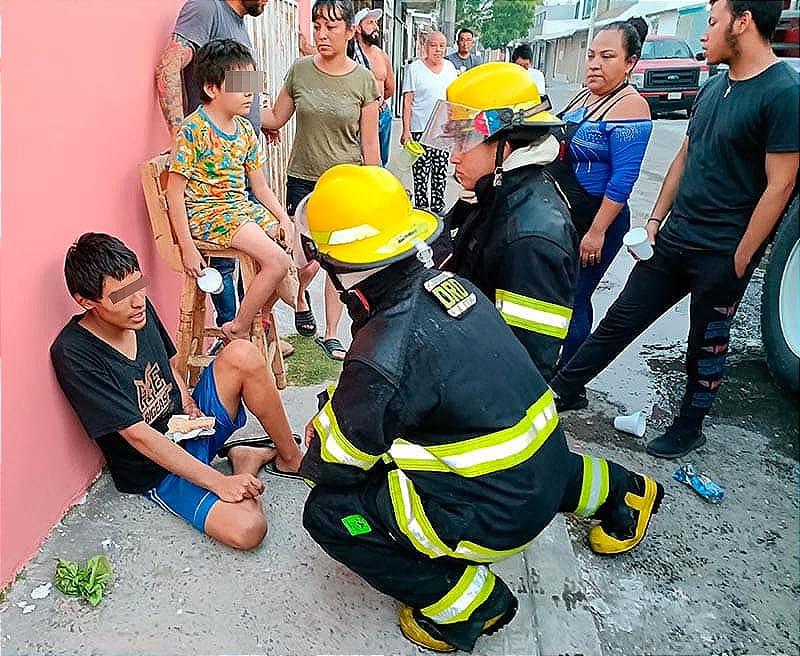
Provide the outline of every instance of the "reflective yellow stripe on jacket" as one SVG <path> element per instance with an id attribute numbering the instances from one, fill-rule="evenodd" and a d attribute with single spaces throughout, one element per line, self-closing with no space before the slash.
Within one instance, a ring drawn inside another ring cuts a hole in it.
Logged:
<path id="1" fill-rule="evenodd" d="M 410 471 L 431 471 L 450 472 L 466 477 L 476 477 L 508 469 L 525 461 L 537 451 L 553 431 L 558 422 L 552 393 L 549 389 L 544 395 L 530 407 L 523 418 L 515 426 L 482 436 L 444 445 L 426 446 L 411 443 L 401 438 L 394 441 L 389 451 L 390 456 L 400 468 Z"/>
<path id="2" fill-rule="evenodd" d="M 567 334 L 569 325 L 572 315 L 572 309 L 567 307 L 517 294 L 509 291 L 498 289 L 496 293 L 496 307 L 508 325 L 518 327 L 530 331 L 563 339 Z"/>
<path id="3" fill-rule="evenodd" d="M 380 455 L 376 456 L 363 452 L 353 445 L 344 435 L 339 427 L 338 423 L 329 400 L 313 420 L 313 425 L 321 440 L 321 455 L 324 462 L 354 466 L 367 471 L 380 459 Z"/>

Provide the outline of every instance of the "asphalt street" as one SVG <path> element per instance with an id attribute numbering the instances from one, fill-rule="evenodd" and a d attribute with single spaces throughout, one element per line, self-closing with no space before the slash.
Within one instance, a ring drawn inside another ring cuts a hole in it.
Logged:
<path id="1" fill-rule="evenodd" d="M 644 444 L 664 429 L 679 406 L 684 384 L 683 363 L 688 325 L 688 299 L 684 299 L 662 317 L 589 385 L 590 408 L 561 416 L 573 448 L 609 458 L 654 477 L 666 486 L 666 497 L 644 543 L 630 554 L 614 559 L 598 559 L 585 544 L 585 528 L 576 521 L 567 522 L 582 575 L 584 601 L 595 618 L 604 654 L 796 654 L 800 652 L 798 542 L 798 401 L 775 386 L 766 368 L 760 330 L 760 303 L 763 269 L 757 269 L 733 324 L 727 371 L 717 400 L 704 429 L 708 444 L 680 461 L 657 460 L 644 453 Z M 669 115 L 654 120 L 654 128 L 640 176 L 631 197 L 632 225 L 642 225 L 649 215 L 667 169 L 685 134 L 687 119 Z M 685 462 L 691 462 L 725 489 L 721 504 L 711 505 L 687 486 L 671 479 L 672 472 Z M 619 254 L 594 297 L 596 323 L 619 293 L 634 263 L 625 252 Z M 648 415 L 648 430 L 642 439 L 613 430 L 613 416 L 642 410 Z M 553 84 L 551 90 L 556 108 L 562 106 L 571 89 Z"/>

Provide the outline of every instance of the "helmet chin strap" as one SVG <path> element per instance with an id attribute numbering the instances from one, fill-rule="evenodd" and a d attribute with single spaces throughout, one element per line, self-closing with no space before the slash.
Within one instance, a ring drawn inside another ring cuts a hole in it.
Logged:
<path id="1" fill-rule="evenodd" d="M 502 180 L 504 153 L 506 142 L 505 138 L 500 138 L 497 144 L 497 149 L 495 155 L 493 187 L 498 187 L 502 185 Z"/>

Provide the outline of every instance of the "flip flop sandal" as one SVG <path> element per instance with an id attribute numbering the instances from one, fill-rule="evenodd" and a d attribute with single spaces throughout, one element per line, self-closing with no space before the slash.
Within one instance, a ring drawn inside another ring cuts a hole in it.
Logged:
<path id="1" fill-rule="evenodd" d="M 295 327 L 297 331 L 301 336 L 308 337 L 315 335 L 317 330 L 317 326 L 314 314 L 311 308 L 311 302 L 308 290 L 304 290 L 304 296 L 309 309 L 305 311 L 295 311 Z"/>
<path id="2" fill-rule="evenodd" d="M 337 338 L 323 339 L 321 337 L 317 337 L 315 341 L 322 347 L 328 358 L 335 361 L 340 362 L 344 360 L 344 356 L 340 357 L 334 355 L 334 351 L 339 351 L 346 352 L 346 350 Z"/>
<path id="3" fill-rule="evenodd" d="M 267 434 L 259 437 L 244 437 L 227 441 L 217 452 L 217 456 L 221 458 L 227 457 L 230 449 L 236 446 L 248 446 L 256 448 L 276 448 L 274 441 Z M 293 437 L 298 446 L 303 441 L 299 434 L 293 433 Z"/>
<path id="4" fill-rule="evenodd" d="M 276 463 L 275 465 L 275 460 L 272 460 L 267 463 L 264 466 L 265 471 L 270 474 L 281 477 L 303 480 L 304 477 L 298 472 L 285 471 L 278 469 Z"/>

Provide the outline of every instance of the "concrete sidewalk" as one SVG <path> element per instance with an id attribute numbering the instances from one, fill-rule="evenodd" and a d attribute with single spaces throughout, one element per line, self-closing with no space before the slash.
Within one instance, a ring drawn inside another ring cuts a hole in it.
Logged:
<path id="1" fill-rule="evenodd" d="M 270 525 L 269 535 L 257 549 L 242 553 L 220 545 L 139 496 L 117 494 L 109 475 L 103 473 L 87 494 L 85 501 L 68 512 L 0 604 L 0 651 L 4 654 L 425 654 L 403 638 L 397 626 L 398 603 L 372 589 L 357 576 L 327 556 L 308 536 L 301 525 L 302 509 L 308 489 L 302 481 L 260 475 L 266 486 L 263 502 Z M 493 566 L 520 599 L 520 609 L 513 623 L 496 635 L 479 639 L 474 653 L 490 655 L 525 654 L 601 654 L 595 623 L 583 600 L 577 562 L 560 515 L 526 552 Z M 52 579 L 58 557 L 83 562 L 97 554 L 106 554 L 114 570 L 102 604 L 96 608 L 53 589 L 45 599 L 31 599 L 31 591 Z M 293 429 L 300 433 L 316 407 L 316 395 L 324 386 L 285 389 L 281 394 Z M 322 277 L 311 284 L 312 303 L 321 326 Z M 292 313 L 284 308 L 277 315 L 282 334 L 294 332 Z M 349 322 L 345 316 L 339 331 L 345 344 L 349 344 Z M 256 435 L 262 432 L 252 416 L 243 431 Z M 228 472 L 228 461 L 217 461 L 220 469 Z M 454 183 L 447 196 L 455 198 Z"/>
<path id="2" fill-rule="evenodd" d="M 270 527 L 267 538 L 255 551 L 239 552 L 222 546 L 139 496 L 117 494 L 109 475 L 104 472 L 90 490 L 85 501 L 65 515 L 0 605 L 3 654 L 392 654 L 423 654 L 402 637 L 397 626 L 398 603 L 367 586 L 360 578 L 327 556 L 308 536 L 301 525 L 303 503 L 308 490 L 304 482 L 261 474 L 266 486 L 263 500 Z M 592 617 L 580 604 L 581 594 L 575 558 L 560 515 L 525 553 L 493 566 L 521 600 L 516 620 L 498 634 L 479 639 L 474 653 L 490 655 L 524 654 L 601 653 Z M 94 609 L 79 599 L 66 596 L 54 589 L 44 600 L 29 596 L 37 586 L 52 580 L 58 557 L 82 562 L 99 553 L 108 556 L 114 572 L 101 605 Z M 319 387 L 289 388 L 282 394 L 293 429 L 301 430 L 315 406 Z M 243 430 L 258 435 L 258 423 L 251 419 Z M 220 469 L 228 471 L 227 461 L 217 461 Z"/>

